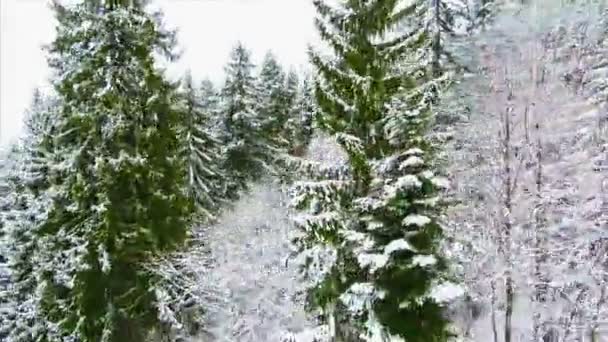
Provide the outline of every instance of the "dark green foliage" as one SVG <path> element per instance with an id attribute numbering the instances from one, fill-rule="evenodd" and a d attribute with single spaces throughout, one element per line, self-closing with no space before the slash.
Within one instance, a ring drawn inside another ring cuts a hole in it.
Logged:
<path id="1" fill-rule="evenodd" d="M 287 95 L 285 85 L 285 75 L 281 67 L 273 54 L 269 51 L 265 56 L 261 66 L 261 70 L 258 78 L 259 86 L 258 99 L 259 103 L 258 110 L 259 114 L 262 119 L 262 130 L 266 132 L 269 136 L 278 137 L 283 133 L 283 128 L 288 119 L 289 111 Z"/>
<path id="2" fill-rule="evenodd" d="M 271 122 L 264 122 L 264 116 L 258 112 L 256 84 L 253 74 L 254 65 L 251 61 L 250 52 L 239 42 L 233 50 L 229 62 L 226 67 L 226 80 L 221 95 L 224 132 L 222 137 L 225 150 L 225 158 L 224 169 L 230 182 L 227 187 L 227 198 L 236 198 L 241 190 L 246 189 L 248 182 L 258 180 L 266 173 L 272 170 L 273 161 L 276 156 L 276 147 L 273 143 L 271 135 L 262 128 Z"/>
<path id="3" fill-rule="evenodd" d="M 345 322 L 369 337 L 389 341 L 392 335 L 411 341 L 447 341 L 447 325 L 440 304 L 428 295 L 431 288 L 443 278 L 446 268 L 438 250 L 441 228 L 437 222 L 440 210 L 435 199 L 443 182 L 431 171 L 433 150 L 424 135 L 428 129 L 431 105 L 438 101 L 438 92 L 447 80 L 439 65 L 433 62 L 434 47 L 431 28 L 420 20 L 421 3 L 416 2 L 400 11 L 394 11 L 399 1 L 347 1 L 339 8 L 333 8 L 318 0 L 314 2 L 319 14 L 316 24 L 321 36 L 334 49 L 335 59 L 327 60 L 311 50 L 311 60 L 320 76 L 314 88 L 319 110 L 317 118 L 322 128 L 334 136 L 348 156 L 349 177 L 342 180 L 325 176 L 321 182 L 307 184 L 298 189 L 298 206 L 303 209 L 310 208 L 312 215 L 304 224 L 307 234 L 300 242 L 309 245 L 315 241 L 333 246 L 336 252 L 337 261 L 311 294 L 314 305 L 328 309 L 333 307 L 339 320 Z M 409 31 L 400 35 L 393 34 L 396 25 L 405 21 Z M 366 323 L 378 321 L 385 332 L 371 331 L 366 328 Z M 357 297 L 362 306 L 348 302 L 350 297 Z"/>
<path id="4" fill-rule="evenodd" d="M 169 52 L 173 36 L 161 30 L 156 20 L 135 6 L 122 8 L 114 3 L 104 12 L 92 12 L 84 5 L 61 9 L 57 37 L 51 46 L 49 61 L 60 77 L 54 84 L 61 101 L 53 143 L 53 163 L 50 177 L 53 190 L 51 209 L 37 236 L 49 252 L 42 261 L 47 267 L 43 273 L 41 306 L 47 319 L 58 324 L 62 335 L 75 337 L 81 341 L 146 341 L 148 332 L 160 322 L 153 290 L 155 278 L 140 267 L 150 258 L 181 246 L 187 235 L 191 207 L 186 190 L 186 166 L 180 150 L 181 113 L 173 106 L 177 102 L 175 85 L 168 83 L 154 67 L 153 49 Z"/>
<path id="5" fill-rule="evenodd" d="M 188 161 L 188 174 L 189 192 L 199 215 L 203 222 L 214 217 L 214 213 L 219 210 L 225 191 L 224 187 L 226 183 L 221 168 L 222 159 L 220 145 L 220 141 L 212 134 L 212 126 L 215 114 L 212 94 L 198 93 L 194 87 L 191 75 L 187 74 L 183 79 L 182 90 L 182 101 L 185 131 L 183 137 L 185 157 Z M 204 88 L 208 92 L 212 92 L 212 89 Z"/>

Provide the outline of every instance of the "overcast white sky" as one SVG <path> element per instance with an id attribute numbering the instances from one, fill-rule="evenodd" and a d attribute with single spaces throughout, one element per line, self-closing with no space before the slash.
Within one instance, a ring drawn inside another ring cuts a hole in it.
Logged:
<path id="1" fill-rule="evenodd" d="M 271 48 L 285 67 L 293 66 L 299 69 L 307 64 L 306 44 L 317 40 L 313 24 L 314 11 L 311 0 L 152 0 L 153 5 L 162 7 L 168 27 L 178 28 L 179 46 L 184 52 L 178 63 L 168 69 L 170 76 L 180 75 L 189 68 L 196 79 L 208 77 L 215 82 L 221 82 L 223 75 L 223 67 L 227 60 L 231 48 L 237 40 L 243 41 L 253 52 L 255 62 L 259 62 L 267 49 Z M 55 20 L 46 0 L 0 0 L 0 146 L 17 137 L 21 128 L 22 113 L 28 107 L 34 87 L 45 85 L 49 72 L 41 46 L 53 40 Z"/>

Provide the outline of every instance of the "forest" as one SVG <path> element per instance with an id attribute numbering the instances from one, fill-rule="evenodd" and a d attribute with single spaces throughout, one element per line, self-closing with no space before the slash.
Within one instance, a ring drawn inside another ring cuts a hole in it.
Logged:
<path id="1" fill-rule="evenodd" d="M 159 63 L 178 60 L 179 33 L 165 26 L 162 10 L 150 11 L 151 0 L 54 0 L 51 6 L 56 19 L 55 39 L 44 48 L 51 71 L 52 90 L 34 90 L 19 139 L 0 151 L 0 342 L 599 342 L 608 340 L 608 2 L 604 0 L 311 0 L 317 14 L 312 20 L 322 42 L 308 45 L 309 72 L 282 65 L 270 48 L 257 66 L 246 41 L 236 41 L 225 65 L 223 83 L 196 78 L 189 72 L 173 82 Z"/>

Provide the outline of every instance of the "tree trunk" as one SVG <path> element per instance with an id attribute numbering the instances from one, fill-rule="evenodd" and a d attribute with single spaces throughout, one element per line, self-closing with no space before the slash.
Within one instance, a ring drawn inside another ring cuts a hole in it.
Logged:
<path id="1" fill-rule="evenodd" d="M 513 95 L 511 83 L 507 82 L 509 89 L 507 100 L 508 104 L 504 114 L 503 161 L 504 172 L 503 187 L 504 196 L 503 201 L 504 211 L 503 232 L 504 240 L 503 251 L 505 258 L 506 267 L 505 272 L 505 294 L 506 302 L 504 332 L 504 342 L 511 342 L 512 330 L 512 318 L 513 310 L 514 288 L 512 274 L 511 238 L 512 226 L 511 219 L 513 182 L 512 178 L 511 157 L 511 116 L 513 109 L 511 102 Z"/>
<path id="2" fill-rule="evenodd" d="M 491 280 L 491 321 L 493 336 L 493 340 L 494 342 L 498 342 L 497 324 L 496 321 L 496 293 L 495 280 Z"/>
<path id="3" fill-rule="evenodd" d="M 536 201 L 534 213 L 534 240 L 533 244 L 534 258 L 534 294 L 532 299 L 535 304 L 546 302 L 546 297 L 547 287 L 546 283 L 547 279 L 543 271 L 543 264 L 546 259 L 547 255 L 544 244 L 545 239 L 544 228 L 542 192 L 542 147 L 540 135 L 540 125 L 537 123 L 535 127 L 537 136 L 536 157 L 537 164 L 536 177 Z M 533 341 L 537 342 L 541 334 L 540 329 L 542 324 L 540 314 L 535 307 L 533 329 Z"/>

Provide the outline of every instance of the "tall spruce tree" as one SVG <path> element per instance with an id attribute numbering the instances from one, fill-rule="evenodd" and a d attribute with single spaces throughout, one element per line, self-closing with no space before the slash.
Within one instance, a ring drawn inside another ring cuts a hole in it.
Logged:
<path id="1" fill-rule="evenodd" d="M 201 83 L 199 89 L 199 93 L 201 106 L 201 110 L 208 115 L 207 124 L 212 135 L 214 137 L 221 142 L 226 136 L 221 103 L 221 96 L 220 91 L 216 89 L 213 83 L 208 79 L 204 79 Z M 222 153 L 222 157 L 224 158 L 226 154 Z"/>
<path id="2" fill-rule="evenodd" d="M 50 47 L 49 62 L 59 76 L 54 85 L 61 101 L 53 143 L 54 162 L 51 167 L 51 206 L 37 237 L 48 252 L 41 261 L 44 271 L 39 288 L 44 317 L 59 326 L 63 339 L 86 341 L 147 341 L 147 335 L 161 320 L 154 288 L 155 278 L 140 266 L 149 259 L 180 246 L 187 235 L 187 223 L 191 210 L 187 194 L 185 161 L 180 154 L 180 113 L 175 107 L 176 87 L 166 81 L 154 65 L 153 50 L 162 51 L 169 57 L 174 42 L 172 33 L 162 29 L 157 19 L 148 14 L 136 3 L 129 1 L 108 1 L 96 7 L 87 2 L 68 7 L 56 4 L 58 23 L 56 38 Z"/>
<path id="3" fill-rule="evenodd" d="M 309 76 L 302 81 L 300 94 L 297 105 L 297 108 L 300 114 L 300 128 L 298 131 L 296 140 L 300 145 L 304 147 L 308 146 L 313 135 L 313 126 L 317 111 L 316 101 L 314 97 L 314 82 Z"/>
<path id="4" fill-rule="evenodd" d="M 434 50 L 431 28 L 418 17 L 421 1 L 402 7 L 399 0 L 377 1 L 354 0 L 342 2 L 340 7 L 333 8 L 321 0 L 315 0 L 314 4 L 319 15 L 315 22 L 321 36 L 334 51 L 334 58 L 329 60 L 311 50 L 311 59 L 318 73 L 315 86 L 315 92 L 320 111 L 317 117 L 322 128 L 334 136 L 348 156 L 348 171 L 329 172 L 325 169 L 313 176 L 313 181 L 296 183 L 295 205 L 309 213 L 300 222 L 305 233 L 298 241 L 304 248 L 313 249 L 319 244 L 328 244 L 335 249 L 335 263 L 316 285 L 309 296 L 313 307 L 321 307 L 333 322 L 336 336 L 340 341 L 446 341 L 449 337 L 439 298 L 435 294 L 438 286 L 450 286 L 444 280 L 446 265 L 438 250 L 441 228 L 439 224 L 438 191 L 446 182 L 433 171 L 433 148 L 425 137 L 431 108 L 445 79 L 432 58 Z M 395 27 L 406 20 L 408 32 L 396 35 Z"/>
<path id="5" fill-rule="evenodd" d="M 231 52 L 230 60 L 225 68 L 226 78 L 221 94 L 223 123 L 224 129 L 223 140 L 225 147 L 225 160 L 224 169 L 229 179 L 227 196 L 233 198 L 237 196 L 239 191 L 247 188 L 247 182 L 259 179 L 268 170 L 272 170 L 272 156 L 275 149 L 268 136 L 263 129 L 264 125 L 263 116 L 258 112 L 256 82 L 253 72 L 254 66 L 251 60 L 250 52 L 239 42 Z"/>
<path id="6" fill-rule="evenodd" d="M 290 69 L 286 78 L 284 87 L 283 102 L 288 117 L 281 128 L 281 135 L 286 141 L 286 146 L 292 154 L 303 145 L 299 135 L 300 135 L 302 128 L 301 111 L 300 113 L 299 103 L 301 95 L 298 74 L 292 69 Z"/>
<path id="7" fill-rule="evenodd" d="M 220 108 L 220 100 L 219 93 L 216 89 L 211 81 L 205 78 L 201 83 L 199 89 L 201 108 L 204 113 L 208 113 L 209 119 L 209 124 L 214 130 L 214 134 L 218 135 L 218 129 L 221 129 L 220 125 L 221 121 Z"/>
<path id="8" fill-rule="evenodd" d="M 259 105 L 258 109 L 259 113 L 263 119 L 262 128 L 271 137 L 279 137 L 283 132 L 283 127 L 288 118 L 288 112 L 286 106 L 285 74 L 272 52 L 268 51 L 263 60 L 258 78 L 258 95 Z"/>
<path id="9" fill-rule="evenodd" d="M 43 95 L 40 91 L 35 90 L 32 103 L 26 114 L 24 134 L 12 149 L 9 156 L 11 162 L 6 177 L 8 188 L 5 207 L 2 211 L 1 220 L 2 220 L 6 255 L 8 261 L 10 289 L 5 297 L 6 305 L 0 316 L 0 335 L 8 341 L 23 342 L 51 339 L 56 331 L 55 326 L 41 316 L 39 297 L 37 291 L 42 273 L 50 266 L 40 263 L 47 252 L 46 246 L 36 237 L 47 216 L 50 200 L 48 191 L 50 184 L 49 172 L 50 152 L 52 148 L 50 140 L 53 134 L 53 121 L 58 105 L 56 99 Z"/>
<path id="10" fill-rule="evenodd" d="M 182 84 L 183 108 L 186 132 L 185 133 L 186 158 L 188 159 L 188 176 L 190 193 L 199 215 L 206 220 L 214 217 L 214 212 L 218 210 L 224 191 L 224 181 L 221 168 L 222 159 L 219 140 L 211 132 L 211 121 L 214 117 L 209 100 L 202 97 L 194 86 L 190 72 L 184 76 Z"/>

